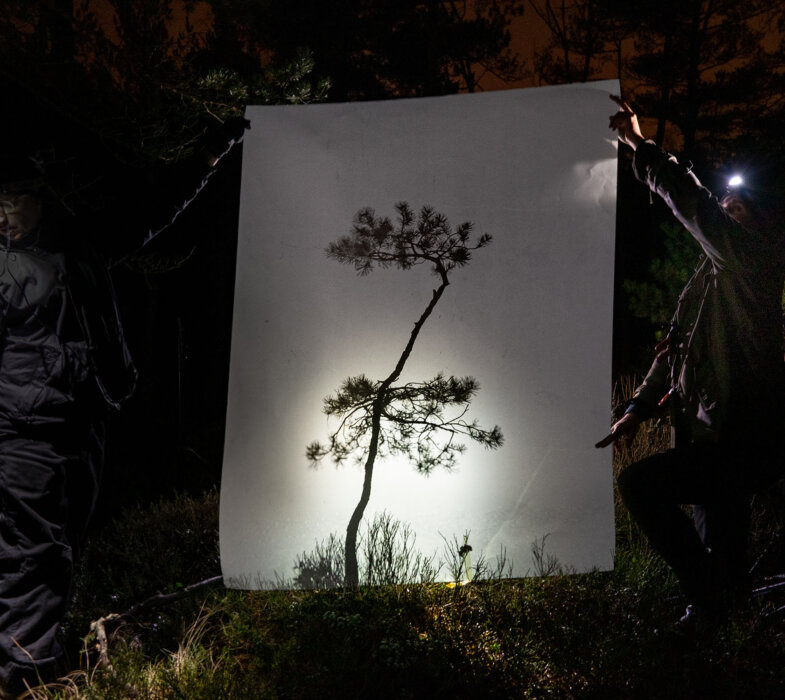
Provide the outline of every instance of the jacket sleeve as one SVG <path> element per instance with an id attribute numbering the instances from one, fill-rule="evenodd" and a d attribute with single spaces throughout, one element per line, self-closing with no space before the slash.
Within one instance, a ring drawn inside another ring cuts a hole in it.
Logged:
<path id="1" fill-rule="evenodd" d="M 692 172 L 690 163 L 682 164 L 673 156 L 664 152 L 654 142 L 646 140 L 636 150 L 632 166 L 636 177 L 662 198 L 678 219 L 697 241 L 716 267 L 740 272 L 748 266 L 745 253 L 751 235 L 727 214 L 715 196 L 703 186 Z"/>
<path id="2" fill-rule="evenodd" d="M 149 171 L 132 170 L 115 177 L 111 193 L 103 204 L 102 211 L 91 214 L 92 223 L 88 228 L 92 232 L 93 242 L 112 266 L 126 257 L 139 251 L 174 224 L 183 211 L 195 200 L 213 175 L 213 169 L 206 163 L 195 158 L 179 164 Z"/>
<path id="3" fill-rule="evenodd" d="M 669 377 L 669 367 L 666 359 L 655 359 L 649 371 L 641 384 L 636 390 L 625 413 L 633 413 L 642 420 L 650 418 L 659 411 L 659 402 L 664 397 L 670 386 Z"/>
<path id="4" fill-rule="evenodd" d="M 216 164 L 226 156 L 242 139 L 247 122 L 243 119 L 243 124 L 227 124 L 224 130 L 211 132 L 195 155 L 179 163 L 146 170 L 138 169 L 127 171 L 117 178 L 114 189 L 118 194 L 114 196 L 111 230 L 102 232 L 101 239 L 95 243 L 113 265 L 130 255 L 138 252 L 175 223 L 180 216 L 198 197 L 216 171 Z"/>

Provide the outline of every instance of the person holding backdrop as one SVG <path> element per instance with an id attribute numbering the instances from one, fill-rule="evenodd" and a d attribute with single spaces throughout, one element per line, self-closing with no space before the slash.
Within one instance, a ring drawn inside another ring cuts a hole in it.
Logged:
<path id="1" fill-rule="evenodd" d="M 634 110 L 619 97 L 611 96 L 619 109 L 610 119 L 610 127 L 634 153 L 632 168 L 636 177 L 661 198 L 702 249 L 701 261 L 681 295 L 666 338 L 655 347 L 654 363 L 621 418 L 597 447 L 633 440 L 642 422 L 665 411 L 670 415 L 674 441 L 670 449 L 627 466 L 617 478 L 621 498 L 655 550 L 666 560 L 679 580 L 688 603 L 682 624 L 704 619 L 713 624 L 724 619 L 734 603 L 749 590 L 746 550 L 751 494 L 774 483 L 785 472 L 785 372 L 781 302 L 785 275 L 785 246 L 779 201 L 758 194 L 763 189 L 736 183 L 719 199 L 698 181 L 688 162 L 681 162 L 644 137 Z M 680 506 L 693 505 L 692 520 Z"/>
<path id="2" fill-rule="evenodd" d="M 242 137 L 247 121 L 233 118 L 209 133 L 199 157 L 168 173 L 163 186 L 150 188 L 141 177 L 119 189 L 122 203 L 109 217 L 71 216 L 60 210 L 41 162 L 25 154 L 2 154 L 0 161 L 0 685 L 10 694 L 53 677 L 64 653 L 57 638 L 71 590 L 74 562 L 96 502 L 103 455 L 103 418 L 107 407 L 119 408 L 133 392 L 137 375 L 125 342 L 108 269 L 112 261 L 138 249 L 169 227 L 207 182 L 214 164 Z"/>

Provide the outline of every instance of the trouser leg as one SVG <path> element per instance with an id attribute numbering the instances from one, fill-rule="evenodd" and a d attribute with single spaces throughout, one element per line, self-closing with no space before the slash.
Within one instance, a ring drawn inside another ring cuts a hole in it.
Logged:
<path id="1" fill-rule="evenodd" d="M 18 685 L 22 677 L 33 684 L 51 674 L 64 653 L 57 640 L 58 630 L 65 613 L 72 583 L 74 553 L 78 539 L 84 532 L 95 498 L 97 482 L 95 466 L 92 462 L 93 450 L 84 446 L 66 449 L 41 439 L 13 438 L 0 441 L 0 677 L 8 685 Z"/>
<path id="2" fill-rule="evenodd" d="M 693 518 L 697 532 L 714 560 L 716 569 L 728 591 L 741 593 L 749 586 L 748 575 L 749 565 L 747 555 L 748 536 L 750 524 L 750 497 L 743 495 L 739 498 L 732 498 L 725 502 L 693 505 Z"/>
<path id="3" fill-rule="evenodd" d="M 707 585 L 707 573 L 710 566 L 708 553 L 692 521 L 679 504 L 692 502 L 684 497 L 678 478 L 680 460 L 677 450 L 669 450 L 630 465 L 619 475 L 618 486 L 624 503 L 646 536 L 650 545 L 672 568 L 689 598 L 704 597 L 704 590 Z"/>
<path id="4" fill-rule="evenodd" d="M 70 459 L 66 482 L 66 500 L 68 505 L 67 522 L 67 534 L 76 560 L 80 557 L 90 521 L 96 507 L 104 462 L 105 430 L 103 423 L 97 422 L 86 430 L 80 443 Z"/>
<path id="5" fill-rule="evenodd" d="M 709 506 L 707 535 L 715 551 L 721 552 L 734 566 L 745 545 L 748 526 L 741 503 L 751 495 L 760 480 L 760 475 L 755 473 L 755 456 L 728 445 L 716 444 L 690 444 L 654 455 L 631 465 L 620 474 L 618 484 L 623 500 L 653 547 L 673 569 L 690 601 L 706 605 L 712 604 L 727 586 L 723 569 L 716 564 L 719 558 L 710 555 L 693 521 L 679 505 L 685 504 L 704 504 Z"/>

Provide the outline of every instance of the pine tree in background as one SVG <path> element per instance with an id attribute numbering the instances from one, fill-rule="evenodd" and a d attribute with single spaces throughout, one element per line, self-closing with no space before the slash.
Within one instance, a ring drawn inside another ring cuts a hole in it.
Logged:
<path id="1" fill-rule="evenodd" d="M 623 288 L 628 297 L 630 311 L 635 317 L 645 319 L 661 329 L 657 339 L 664 337 L 661 331 L 666 329 L 684 286 L 692 275 L 698 262 L 701 251 L 699 245 L 679 223 L 668 222 L 661 225 L 660 229 L 663 235 L 664 257 L 657 257 L 652 259 L 648 269 L 650 280 L 639 281 L 628 278 L 624 279 Z"/>

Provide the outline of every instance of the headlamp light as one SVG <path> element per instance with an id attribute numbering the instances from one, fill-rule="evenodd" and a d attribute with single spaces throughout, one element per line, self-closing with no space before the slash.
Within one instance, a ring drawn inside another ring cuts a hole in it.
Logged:
<path id="1" fill-rule="evenodd" d="M 751 191 L 744 175 L 738 172 L 731 175 L 727 180 L 725 190 L 721 197 L 721 201 L 725 201 L 730 197 L 735 197 L 747 200 L 753 199 Z"/>

